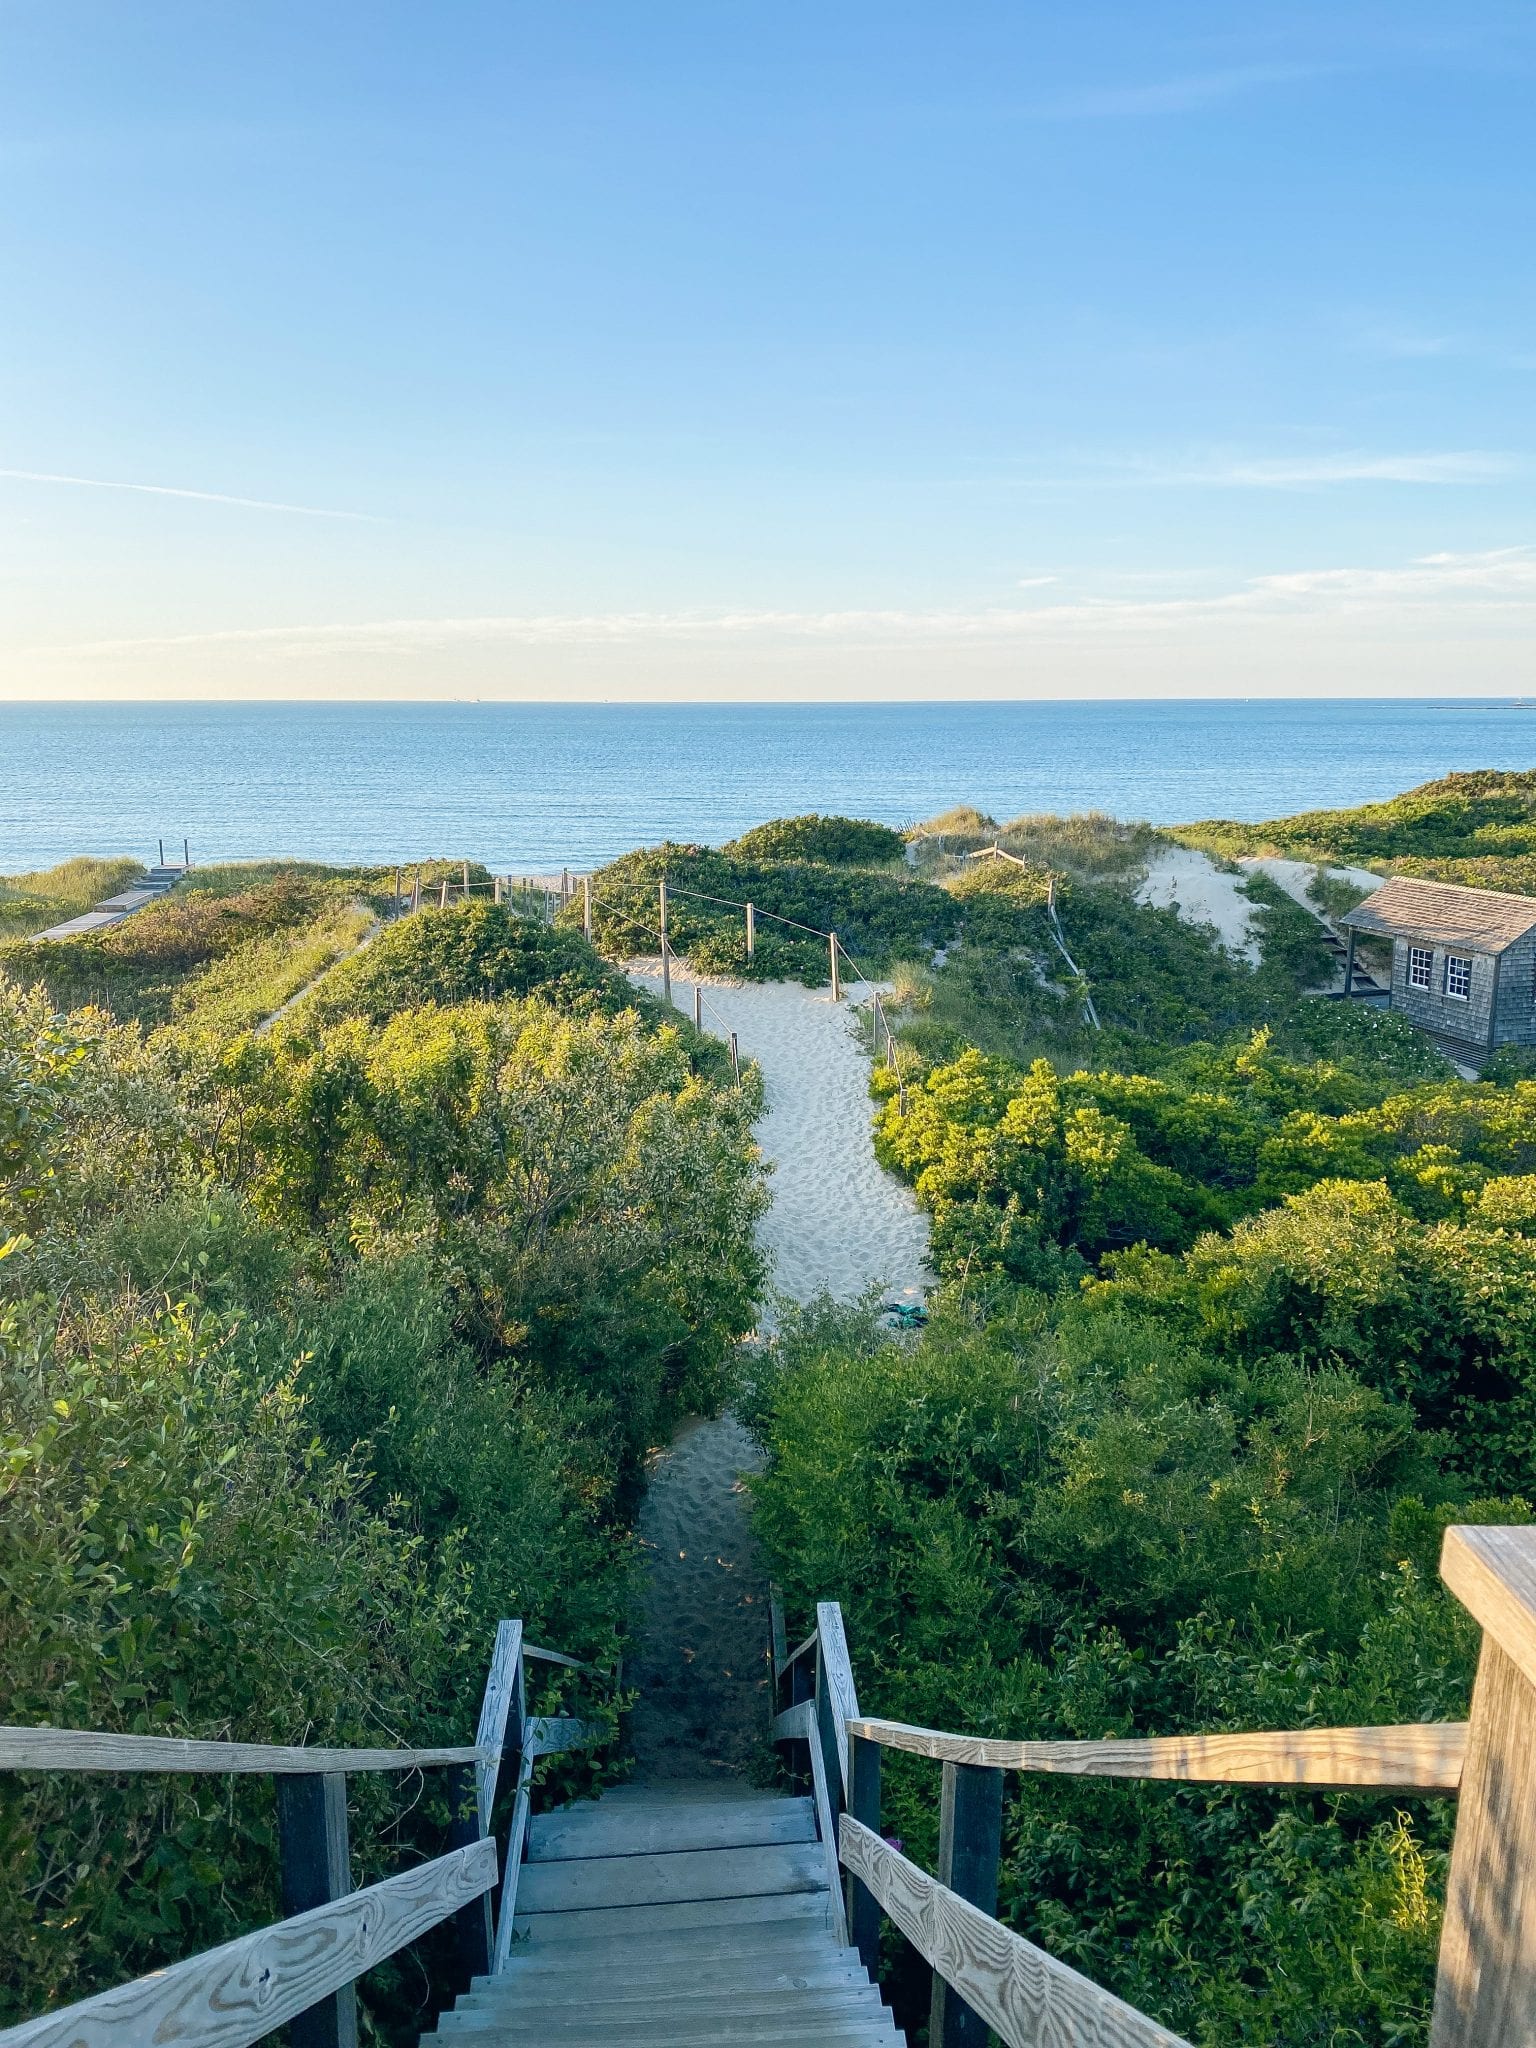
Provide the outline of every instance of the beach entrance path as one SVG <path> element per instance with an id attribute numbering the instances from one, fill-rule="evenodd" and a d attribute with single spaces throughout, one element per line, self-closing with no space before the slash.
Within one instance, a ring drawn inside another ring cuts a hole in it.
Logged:
<path id="1" fill-rule="evenodd" d="M 641 1695 L 629 1723 L 638 1777 L 653 1782 L 738 1774 L 763 1744 L 769 1720 L 766 1573 L 750 1532 L 740 1475 L 756 1464 L 756 1448 L 738 1420 L 729 1416 L 685 1424 L 670 1444 L 654 1453 L 638 1530 L 648 1558 L 643 1606 L 628 1674 Z M 872 1146 L 868 1056 L 858 1044 L 851 1005 L 795 983 L 705 985 L 707 1030 L 737 1033 L 742 1058 L 759 1062 L 768 1106 L 758 1128 L 758 1140 L 771 1166 L 771 1206 L 759 1224 L 760 1241 L 772 1260 L 771 1288 L 799 1303 L 823 1291 L 850 1300 L 878 1283 L 888 1299 L 919 1301 L 928 1282 L 928 1223 L 906 1187 L 880 1169 Z M 692 980 L 674 966 L 674 994 L 683 1015 L 691 1011 Z M 636 982 L 659 994 L 660 975 L 634 971 Z"/>

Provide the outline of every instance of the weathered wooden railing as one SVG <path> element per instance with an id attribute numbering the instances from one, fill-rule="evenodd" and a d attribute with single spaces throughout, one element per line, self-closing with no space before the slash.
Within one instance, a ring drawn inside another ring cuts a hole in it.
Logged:
<path id="1" fill-rule="evenodd" d="M 847 1874 L 841 1922 L 871 1972 L 877 1969 L 881 1912 L 887 1914 L 934 1971 L 929 2048 L 985 2048 L 989 2028 L 1013 2048 L 1189 2048 L 1175 2035 L 999 1922 L 995 1917 L 1005 1769 L 1093 1777 L 1461 1795 L 1439 1956 L 1430 2048 L 1536 2048 L 1536 1528 L 1456 1527 L 1445 1533 L 1441 1576 L 1484 1631 L 1469 1723 L 1038 1743 L 953 1734 L 860 1715 L 840 1610 L 835 1602 L 818 1604 L 816 1629 L 790 1652 L 777 1599 L 771 1603 L 775 1700 L 774 1740 L 792 1745 L 791 1766 L 810 1769 L 824 1840 L 838 1842 L 831 1875 Z M 925 1873 L 880 1835 L 880 1758 L 886 1747 L 932 1758 L 943 1764 L 937 1875 Z"/>
<path id="2" fill-rule="evenodd" d="M 578 1719 L 527 1715 L 524 1670 L 528 1658 L 592 1671 L 566 1655 L 524 1643 L 519 1620 L 498 1625 L 474 1743 L 461 1748 L 345 1749 L 188 1740 L 42 1727 L 0 1727 L 0 1770 L 124 1773 L 271 1774 L 276 1792 L 284 1920 L 123 1985 L 0 2033 L 0 2048 L 243 2048 L 289 2020 L 293 2048 L 357 2048 L 355 1982 L 366 1971 L 443 1921 L 455 1920 L 461 1983 L 504 1962 L 510 1938 L 535 1759 L 586 1745 L 596 1731 Z M 445 1769 L 453 1815 L 448 1853 L 357 1892 L 350 1885 L 346 1781 L 351 1773 Z M 491 1823 L 501 1769 L 517 1754 L 517 1785 L 494 1942 L 490 1903 L 499 1870 Z"/>

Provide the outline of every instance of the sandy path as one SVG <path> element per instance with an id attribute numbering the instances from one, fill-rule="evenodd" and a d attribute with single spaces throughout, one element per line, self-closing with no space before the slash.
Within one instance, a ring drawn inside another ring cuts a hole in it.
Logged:
<path id="1" fill-rule="evenodd" d="M 637 1777 L 655 1781 L 725 1775 L 742 1770 L 763 1742 L 769 1707 L 766 1575 L 746 1518 L 739 1475 L 756 1466 L 757 1450 L 739 1422 L 729 1416 L 686 1424 L 651 1460 L 649 1489 L 638 1522 L 649 1565 L 630 1676 L 641 1694 L 629 1724 Z M 873 1153 L 867 1059 L 857 1043 L 848 1006 L 796 984 L 704 984 L 706 1029 L 737 1032 L 742 1056 L 762 1066 L 767 1105 L 757 1138 L 773 1169 L 771 1206 L 759 1224 L 759 1240 L 772 1259 L 771 1287 L 799 1302 L 823 1290 L 845 1299 L 878 1282 L 892 1298 L 920 1299 L 927 1282 L 928 1223 L 906 1188 L 880 1170 Z M 675 971 L 673 992 L 680 1007 L 692 1005 L 692 980 Z M 637 968 L 633 979 L 659 993 L 660 976 Z"/>
<path id="2" fill-rule="evenodd" d="M 1258 965 L 1262 953 L 1254 922 L 1255 906 L 1241 889 L 1242 877 L 1223 870 L 1202 851 L 1171 846 L 1151 856 L 1145 876 L 1135 891 L 1136 901 L 1175 909 L 1185 922 L 1214 927 L 1227 951 L 1253 965 Z"/>

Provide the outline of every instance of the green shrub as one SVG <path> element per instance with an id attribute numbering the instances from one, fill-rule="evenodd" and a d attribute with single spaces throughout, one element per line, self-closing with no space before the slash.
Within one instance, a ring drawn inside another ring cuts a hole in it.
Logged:
<path id="1" fill-rule="evenodd" d="M 959 910 L 948 892 L 902 874 L 809 861 L 751 860 L 701 847 L 667 845 L 627 855 L 593 876 L 593 928 L 596 945 L 610 959 L 654 955 L 660 950 L 658 889 L 663 877 L 668 883 L 669 939 L 673 952 L 702 970 L 758 979 L 798 978 L 815 987 L 829 979 L 829 948 L 824 933 L 836 930 L 846 952 L 867 971 L 880 972 L 890 958 L 931 951 L 955 933 Z M 744 909 L 748 901 L 757 908 L 755 958 L 746 958 Z M 582 907 L 575 902 L 559 914 L 563 927 L 579 925 Z"/>
<path id="2" fill-rule="evenodd" d="M 753 829 L 726 844 L 722 851 L 745 861 L 800 860 L 836 866 L 879 866 L 903 859 L 905 841 L 899 832 L 871 821 L 813 814 L 774 820 Z"/>
<path id="3" fill-rule="evenodd" d="M 0 878 L 0 938 L 24 938 L 87 911 L 106 898 L 114 896 L 142 877 L 143 866 L 131 857 L 99 858 L 80 856 L 61 863 L 50 869 Z"/>
<path id="4" fill-rule="evenodd" d="M 388 926 L 360 955 L 329 976 L 303 1007 L 303 1026 L 318 1029 L 350 1016 L 381 1024 L 401 1009 L 429 1005 L 442 1006 L 539 994 L 565 1007 L 592 1001 L 611 1014 L 635 1004 L 635 993 L 571 930 L 551 928 L 486 902 L 467 906 L 425 910 Z"/>
<path id="5" fill-rule="evenodd" d="M 1391 1400 L 1340 1368 L 1271 1357 L 1253 1365 L 1172 1337 L 1155 1320 L 1006 1288 L 946 1300 L 917 1346 L 881 1338 L 870 1316 L 821 1308 L 791 1322 L 756 1372 L 751 1411 L 770 1458 L 752 1484 L 755 1522 L 796 1628 L 819 1598 L 842 1601 L 864 1712 L 988 1735 L 1062 1739 L 1459 1717 L 1466 1707 L 1478 1631 L 1433 1579 L 1432 1557 L 1446 1519 L 1528 1519 L 1523 1502 L 1473 1502 Z M 1192 2040 L 1306 2048 L 1320 2039 L 1424 2040 L 1454 1803 L 1023 1776 L 1007 1791 L 999 1913 L 1020 1931 Z M 939 1779 L 935 1765 L 886 1752 L 882 1824 L 922 1866 L 935 1866 Z"/>

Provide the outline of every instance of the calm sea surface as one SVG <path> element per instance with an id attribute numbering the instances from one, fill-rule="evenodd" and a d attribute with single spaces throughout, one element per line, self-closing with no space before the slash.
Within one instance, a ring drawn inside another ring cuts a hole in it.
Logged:
<path id="1" fill-rule="evenodd" d="M 152 856 L 162 835 L 168 856 L 188 837 L 194 861 L 263 854 L 388 863 L 438 855 L 477 858 L 504 872 L 587 865 L 663 837 L 718 842 L 765 818 L 814 810 L 848 812 L 902 825 L 964 800 L 1005 819 L 1027 811 L 1096 808 L 1165 824 L 1216 815 L 1247 819 L 1379 799 L 1453 769 L 1536 767 L 1536 705 L 1482 701 L 1377 700 L 846 705 L 0 705 L 0 872 L 18 872 L 80 852 Z"/>

